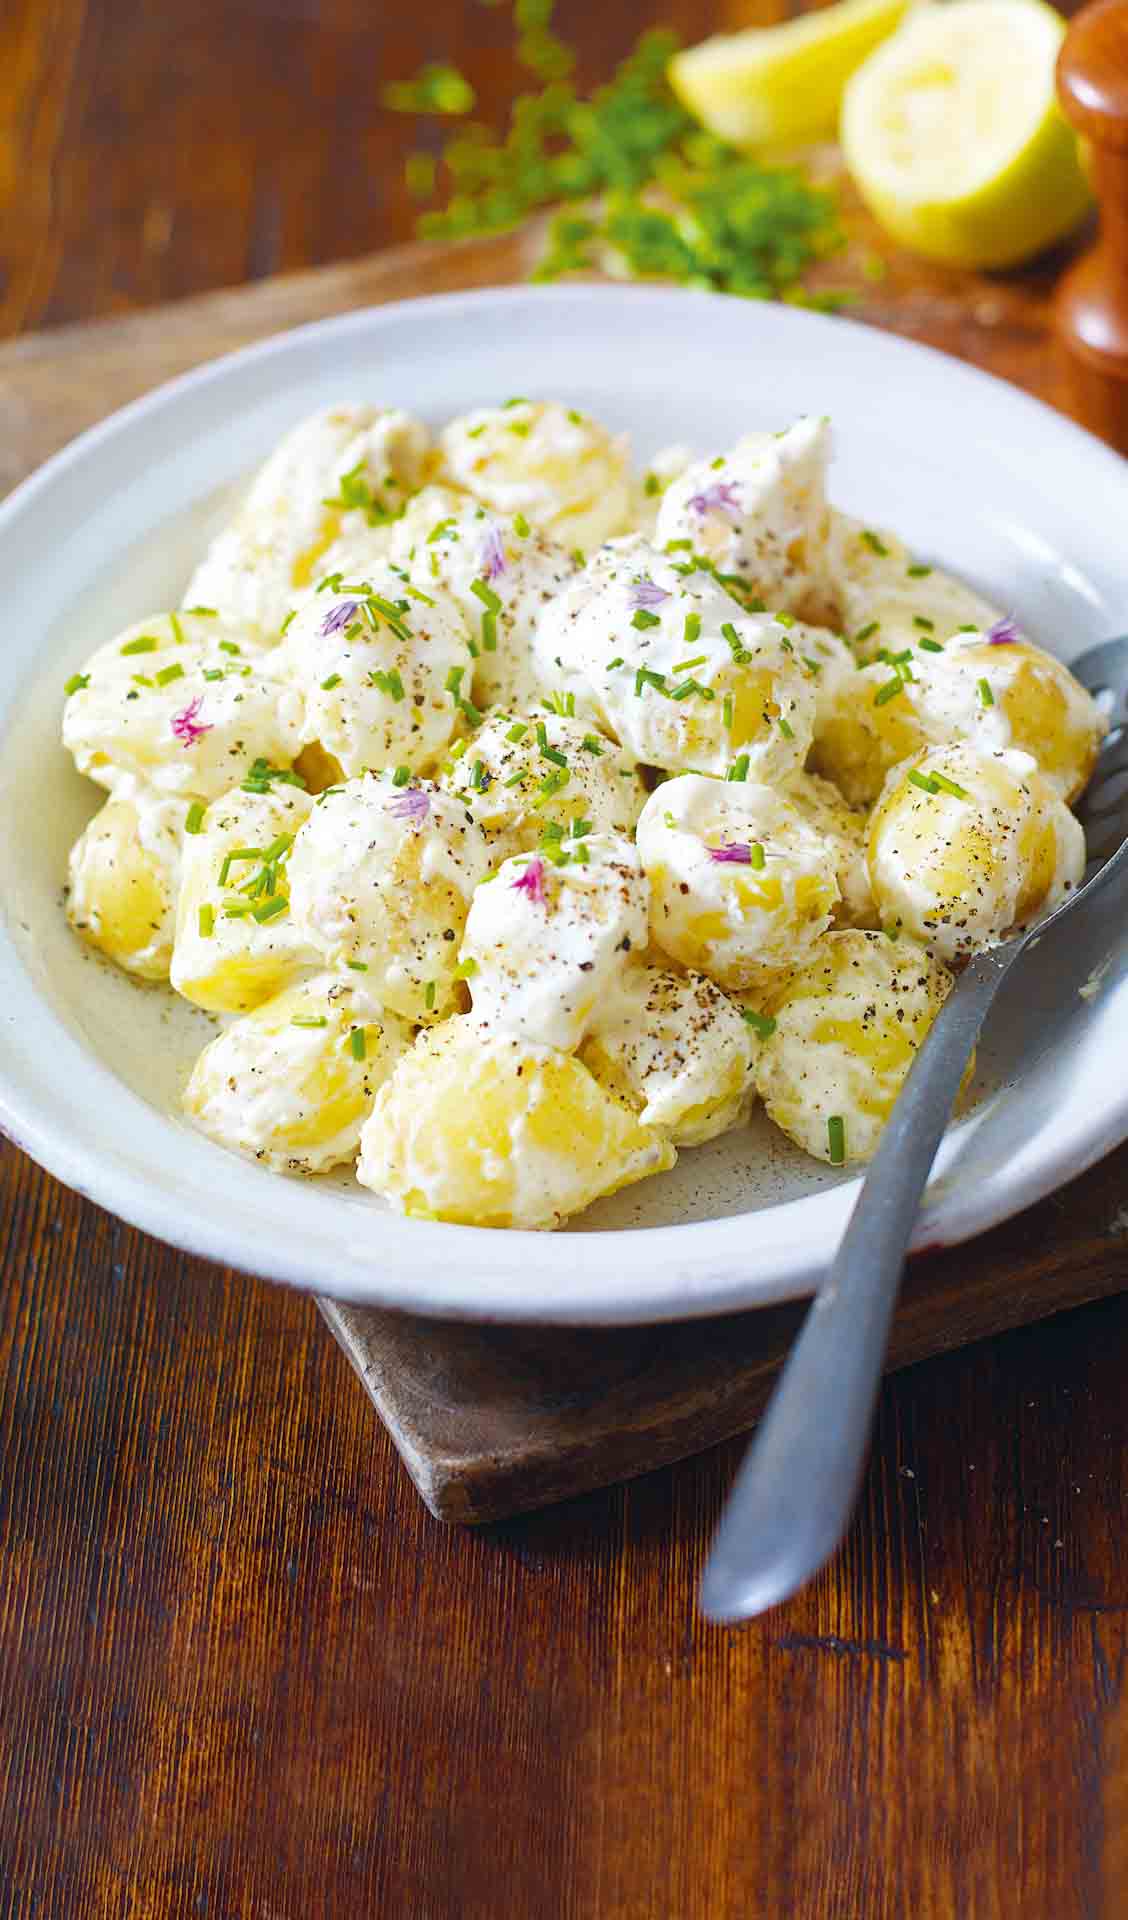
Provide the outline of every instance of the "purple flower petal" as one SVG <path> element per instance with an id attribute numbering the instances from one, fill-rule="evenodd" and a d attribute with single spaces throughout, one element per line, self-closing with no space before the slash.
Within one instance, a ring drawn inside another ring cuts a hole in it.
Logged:
<path id="1" fill-rule="evenodd" d="M 330 609 L 321 622 L 319 632 L 322 637 L 329 637 L 347 628 L 357 615 L 359 603 L 355 600 L 347 600 L 339 602 Z"/>
<path id="2" fill-rule="evenodd" d="M 511 883 L 512 889 L 520 891 L 536 904 L 541 905 L 546 904 L 545 881 L 545 862 L 538 856 L 533 856 L 527 863 L 521 875 Z"/>
<path id="3" fill-rule="evenodd" d="M 632 610 L 651 610 L 663 603 L 671 597 L 670 593 L 648 577 L 642 575 L 629 589 L 629 604 Z"/>
<path id="4" fill-rule="evenodd" d="M 690 498 L 687 504 L 691 511 L 700 516 L 712 511 L 738 516 L 743 509 L 735 483 L 717 482 L 710 485 Z"/>
<path id="5" fill-rule="evenodd" d="M 749 843 L 724 843 L 718 847 L 709 847 L 707 851 L 711 860 L 716 863 L 751 865 L 751 848 Z"/>
<path id="6" fill-rule="evenodd" d="M 1023 638 L 1013 618 L 1006 616 L 995 622 L 987 632 L 987 642 L 992 645 L 1007 645 L 1020 643 Z"/>
<path id="7" fill-rule="evenodd" d="M 170 724 L 172 733 L 185 748 L 191 747 L 212 728 L 213 723 L 200 723 L 198 718 L 202 705 L 202 695 L 197 695 L 188 705 L 173 716 Z"/>
<path id="8" fill-rule="evenodd" d="M 483 540 L 480 557 L 480 566 L 487 582 L 491 582 L 507 571 L 507 566 L 502 538 L 496 525 L 491 524 Z"/>
<path id="9" fill-rule="evenodd" d="M 416 787 L 408 787 L 399 792 L 393 800 L 389 810 L 397 819 L 406 820 L 418 825 L 428 818 L 430 811 L 430 797 L 423 789 Z"/>

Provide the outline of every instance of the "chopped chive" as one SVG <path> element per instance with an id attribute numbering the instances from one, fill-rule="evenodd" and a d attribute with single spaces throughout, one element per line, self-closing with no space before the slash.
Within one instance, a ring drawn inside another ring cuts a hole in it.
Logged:
<path id="1" fill-rule="evenodd" d="M 641 697 L 646 686 L 651 686 L 664 695 L 667 691 L 664 673 L 643 667 L 636 670 L 634 690 L 636 697 Z"/>
<path id="2" fill-rule="evenodd" d="M 750 1008 L 743 1008 L 742 1017 L 745 1023 L 751 1027 L 761 1039 L 766 1040 L 774 1033 L 777 1024 L 775 1018 L 771 1016 L 764 1015 Z"/>
<path id="3" fill-rule="evenodd" d="M 928 565 L 919 563 L 915 563 L 908 566 L 907 571 L 908 577 L 915 578 L 921 578 L 929 576 L 933 569 Z"/>
<path id="4" fill-rule="evenodd" d="M 365 1060 L 367 1052 L 366 1037 L 364 1029 L 359 1027 L 354 1027 L 350 1032 L 349 1043 L 352 1057 L 359 1062 Z"/>
<path id="5" fill-rule="evenodd" d="M 981 706 L 985 709 L 993 707 L 995 703 L 993 693 L 987 678 L 980 678 L 977 683 L 977 690 Z"/>
<path id="6" fill-rule="evenodd" d="M 775 623 L 787 629 L 793 628 L 796 624 L 795 617 L 785 613 L 780 613 L 776 612 L 772 617 Z"/>
<path id="7" fill-rule="evenodd" d="M 461 961 L 454 971 L 454 978 L 460 980 L 466 980 L 477 974 L 478 964 L 474 958 L 468 957 Z"/>
<path id="8" fill-rule="evenodd" d="M 280 637 L 285 635 L 289 627 L 296 618 L 298 612 L 298 608 L 293 608 L 287 614 L 280 628 Z"/>
<path id="9" fill-rule="evenodd" d="M 340 684 L 341 678 L 339 673 L 334 672 L 320 683 L 321 690 L 330 691 Z"/>
<path id="10" fill-rule="evenodd" d="M 660 625 L 660 620 L 658 616 L 644 608 L 638 608 L 632 616 L 631 623 L 633 628 L 641 631 L 654 628 Z"/>
<path id="11" fill-rule="evenodd" d="M 872 530 L 864 529 L 861 536 L 868 548 L 876 555 L 883 557 L 888 557 L 889 549 L 882 539 Z"/>
<path id="12" fill-rule="evenodd" d="M 218 643 L 218 649 L 232 655 L 239 655 L 241 650 L 237 644 L 231 641 L 223 640 Z"/>
<path id="13" fill-rule="evenodd" d="M 131 675 L 131 680 L 137 685 L 143 686 L 147 688 L 153 688 L 155 683 L 152 678 L 143 674 L 138 672 Z M 128 697 L 133 698 L 137 697 L 135 694 Z"/>
<path id="14" fill-rule="evenodd" d="M 526 422 L 513 422 L 508 424 L 507 430 L 516 436 L 522 438 L 528 437 L 530 430 L 530 423 Z"/>
<path id="15" fill-rule="evenodd" d="M 515 787 L 521 784 L 527 778 L 525 770 L 520 770 L 515 773 L 504 780 L 503 785 L 508 789 Z"/>
<path id="16" fill-rule="evenodd" d="M 582 749 L 597 757 L 601 757 L 604 751 L 604 745 L 593 735 L 589 733 L 584 736 L 581 742 Z"/>
<path id="17" fill-rule="evenodd" d="M 64 683 L 64 692 L 68 697 L 81 690 L 85 689 L 90 683 L 90 675 L 81 673 L 75 673 Z"/>
<path id="18" fill-rule="evenodd" d="M 393 786 L 400 788 L 407 785 L 411 777 L 409 768 L 405 765 L 398 765 L 393 772 L 392 781 Z"/>
<path id="19" fill-rule="evenodd" d="M 675 673 L 690 670 L 708 661 L 708 654 L 699 654 L 675 664 L 670 671 Z"/>
<path id="20" fill-rule="evenodd" d="M 214 907 L 210 904 L 206 903 L 198 909 L 198 929 L 201 937 L 208 938 L 214 934 Z"/>
<path id="21" fill-rule="evenodd" d="M 752 657 L 751 653 L 744 647 L 734 626 L 731 622 L 724 622 L 721 628 L 722 636 L 730 648 L 735 664 L 740 665 L 749 663 Z"/>
<path id="22" fill-rule="evenodd" d="M 790 740 L 794 738 L 794 731 L 786 717 L 781 715 L 778 723 L 781 731 L 786 739 Z"/>
<path id="23" fill-rule="evenodd" d="M 252 908 L 253 916 L 257 922 L 265 922 L 287 911 L 288 902 L 284 895 L 276 895 Z"/>
<path id="24" fill-rule="evenodd" d="M 386 671 L 378 669 L 371 670 L 368 677 L 370 684 L 396 701 L 401 702 L 405 697 L 405 691 L 399 671 L 394 668 Z"/>
<path id="25" fill-rule="evenodd" d="M 368 971 L 368 963 L 351 959 L 346 962 L 347 967 L 351 970 L 363 973 Z"/>
<path id="26" fill-rule="evenodd" d="M 935 622 L 927 617 L 919 615 L 913 615 L 913 625 L 920 630 L 931 633 L 935 630 Z"/>
<path id="27" fill-rule="evenodd" d="M 942 644 L 934 639 L 924 638 L 917 642 L 918 650 L 937 653 L 942 653 L 944 649 Z"/>
<path id="28" fill-rule="evenodd" d="M 656 497 L 662 490 L 661 483 L 657 475 L 649 471 L 644 477 L 644 493 L 646 497 L 651 498 Z"/>
<path id="29" fill-rule="evenodd" d="M 213 682 L 221 680 L 225 677 L 223 669 L 217 668 L 204 669 L 202 676 L 205 681 Z"/>
<path id="30" fill-rule="evenodd" d="M 881 685 L 874 694 L 873 705 L 879 707 L 884 705 L 901 693 L 905 682 L 899 673 Z"/>
<path id="31" fill-rule="evenodd" d="M 513 517 L 513 527 L 518 536 L 524 538 L 529 537 L 531 531 L 530 524 L 524 514 L 519 512 Z"/>
<path id="32" fill-rule="evenodd" d="M 747 778 L 750 762 L 750 756 L 746 753 L 742 753 L 732 762 L 725 776 L 728 781 L 744 782 Z"/>
<path id="33" fill-rule="evenodd" d="M 580 838 L 585 836 L 593 830 L 593 823 L 582 816 L 578 816 L 572 820 L 570 828 L 570 837 L 575 838 Z"/>
<path id="34" fill-rule="evenodd" d="M 560 767 L 567 767 L 569 763 L 566 756 L 558 750 L 544 745 L 541 749 L 541 757 Z"/>
<path id="35" fill-rule="evenodd" d="M 512 743 L 518 743 L 524 738 L 528 731 L 527 723 L 516 721 L 508 730 L 505 736 L 506 741 Z"/>
<path id="36" fill-rule="evenodd" d="M 193 801 L 190 806 L 186 815 L 185 828 L 186 833 L 197 836 L 201 831 L 205 813 L 205 806 L 200 801 Z"/>
<path id="37" fill-rule="evenodd" d="M 296 1027 L 314 1029 L 323 1028 L 328 1025 L 327 1017 L 323 1015 L 298 1015 L 292 1017 L 291 1024 Z"/>
<path id="38" fill-rule="evenodd" d="M 854 636 L 853 644 L 858 645 L 863 643 L 879 631 L 880 623 L 875 620 L 862 627 Z"/>
<path id="39" fill-rule="evenodd" d="M 957 627 L 957 632 L 977 632 L 981 630 L 973 623 L 963 623 Z"/>
<path id="40" fill-rule="evenodd" d="M 503 604 L 500 598 L 483 578 L 477 578 L 471 582 L 470 590 L 489 611 L 495 614 L 501 610 Z"/>
<path id="41" fill-rule="evenodd" d="M 184 676 L 184 668 L 180 663 L 176 662 L 156 672 L 155 679 L 158 686 L 165 686 Z"/>
<path id="42" fill-rule="evenodd" d="M 608 662 L 605 670 L 610 671 L 624 666 L 624 660 L 622 656 L 617 656 Z"/>
<path id="43" fill-rule="evenodd" d="M 750 857 L 749 861 L 750 867 L 756 870 L 762 870 L 765 865 L 765 852 L 762 844 L 754 841 L 750 846 Z"/>
<path id="44" fill-rule="evenodd" d="M 691 612 L 686 615 L 683 633 L 683 643 L 691 647 L 698 639 L 701 631 L 702 621 L 701 616 L 695 612 Z"/>
<path id="45" fill-rule="evenodd" d="M 922 791 L 934 796 L 939 789 L 934 775 L 923 775 L 916 769 L 911 769 L 908 775 L 908 781 Z"/>
<path id="46" fill-rule="evenodd" d="M 734 723 L 734 702 L 732 694 L 726 694 L 723 699 L 722 708 L 723 726 L 727 731 L 731 731 Z"/>
<path id="47" fill-rule="evenodd" d="M 185 637 L 181 623 L 176 612 L 172 612 L 169 616 L 169 620 L 173 633 L 176 644 L 181 645 L 185 644 Z"/>
<path id="48" fill-rule="evenodd" d="M 426 1010 L 433 1010 L 435 1004 L 436 994 L 436 984 L 434 980 L 426 982 L 424 996 Z"/>
<path id="49" fill-rule="evenodd" d="M 152 652 L 158 650 L 160 643 L 154 635 L 141 635 L 121 647 L 120 652 L 122 656 L 128 656 Z"/>
<path id="50" fill-rule="evenodd" d="M 932 773 L 931 778 L 937 790 L 948 793 L 961 800 L 969 800 L 971 796 L 967 790 L 954 781 L 939 773 Z"/>
<path id="51" fill-rule="evenodd" d="M 195 617 L 218 618 L 218 611 L 214 608 L 201 605 L 197 605 L 183 609 L 189 615 Z"/>
<path id="52" fill-rule="evenodd" d="M 568 785 L 571 777 L 568 768 L 551 772 L 540 784 L 533 805 L 539 808 Z"/>
<path id="53" fill-rule="evenodd" d="M 845 1122 L 842 1116 L 835 1115 L 828 1118 L 827 1127 L 829 1158 L 831 1165 L 844 1165 L 846 1154 L 846 1139 Z"/>

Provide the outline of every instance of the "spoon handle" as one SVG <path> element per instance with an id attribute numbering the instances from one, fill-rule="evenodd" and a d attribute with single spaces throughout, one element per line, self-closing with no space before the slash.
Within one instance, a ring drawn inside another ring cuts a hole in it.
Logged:
<path id="1" fill-rule="evenodd" d="M 866 1456 L 869 1431 L 905 1254 L 934 1157 L 987 1010 L 1023 942 L 1017 941 L 976 956 L 962 973 L 921 1046 L 870 1166 L 838 1253 L 814 1301 L 729 1497 L 703 1578 L 699 1602 L 706 1617 L 724 1622 L 752 1617 L 792 1595 L 834 1552 L 849 1525 Z"/>

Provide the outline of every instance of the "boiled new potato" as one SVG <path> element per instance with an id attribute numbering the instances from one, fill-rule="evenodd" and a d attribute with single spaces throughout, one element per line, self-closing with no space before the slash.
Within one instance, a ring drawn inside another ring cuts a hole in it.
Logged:
<path id="1" fill-rule="evenodd" d="M 470 740 L 458 742 L 438 781 L 477 819 L 495 851 L 502 855 L 535 850 L 549 825 L 565 831 L 577 820 L 588 822 L 597 833 L 631 834 L 648 794 L 633 760 L 595 726 L 545 711 L 492 712 Z"/>
<path id="2" fill-rule="evenodd" d="M 288 863 L 294 839 L 313 803 L 311 796 L 289 781 L 272 781 L 262 793 L 236 788 L 204 810 L 197 806 L 188 821 L 171 966 L 171 983 L 186 999 L 213 1012 L 247 1012 L 272 996 L 320 958 L 295 922 L 290 909 Z"/>
<path id="3" fill-rule="evenodd" d="M 467 1016 L 424 1032 L 380 1092 L 362 1132 L 358 1179 L 408 1215 L 477 1226 L 552 1229 L 600 1197 L 674 1165 L 677 1152 L 665 1137 L 643 1126 L 620 1102 L 607 1094 L 575 1056 L 508 1036 L 483 1036 Z"/>
<path id="4" fill-rule="evenodd" d="M 643 1125 L 662 1129 L 677 1147 L 698 1145 L 745 1122 L 754 1094 L 753 1070 L 758 1039 L 738 1006 L 704 975 L 638 963 L 622 972 L 612 991 L 600 1000 L 579 1056 L 604 1088 L 636 1111 Z"/>
<path id="5" fill-rule="evenodd" d="M 124 780 L 115 794 L 106 800 L 73 847 L 69 856 L 66 910 L 71 927 L 123 969 L 149 980 L 167 980 L 172 955 L 176 906 L 187 810 L 185 802 Z"/>
<path id="6" fill-rule="evenodd" d="M 1013 750 L 990 753 L 964 742 L 931 749 L 891 774 L 869 827 L 868 864 L 873 896 L 884 927 L 908 933 L 941 958 L 955 959 L 992 943 L 1051 908 L 1082 879 L 1085 862 L 1084 832 L 1030 756 Z"/>
<path id="7" fill-rule="evenodd" d="M 468 491 L 487 507 L 507 516 L 523 515 L 530 524 L 559 545 L 586 552 L 630 526 L 634 496 L 626 436 L 615 436 L 591 417 L 557 402 L 516 399 L 501 407 L 477 409 L 452 421 L 440 435 L 444 478 Z"/>
<path id="8" fill-rule="evenodd" d="M 756 1069 L 757 1086 L 770 1117 L 805 1151 L 834 1165 L 864 1160 L 872 1155 L 916 1053 L 953 983 L 944 966 L 908 939 L 890 940 L 885 934 L 850 929 L 827 933 L 800 967 L 762 1002 L 767 1029 Z"/>
<path id="9" fill-rule="evenodd" d="M 323 793 L 297 835 L 288 868 L 294 924 L 302 937 L 332 966 L 362 971 L 380 1000 L 411 1021 L 440 1020 L 458 1005 L 458 951 L 473 891 L 489 870 L 490 854 L 480 827 L 452 797 L 423 780 L 401 785 L 385 776 L 367 775 Z"/>
<path id="10" fill-rule="evenodd" d="M 172 612 L 138 622 L 98 649 L 69 683 L 63 718 L 63 739 L 79 770 L 112 792 L 125 775 L 167 793 L 213 799 L 244 778 L 258 760 L 288 768 L 303 743 L 303 700 L 275 676 L 275 655 L 263 647 L 253 629 L 207 615 Z"/>
<path id="11" fill-rule="evenodd" d="M 697 774 L 666 781 L 651 796 L 638 823 L 637 844 L 651 888 L 651 937 L 655 945 L 686 967 L 704 972 L 725 989 L 738 992 L 763 987 L 800 962 L 829 925 L 839 898 L 835 849 L 780 792 L 764 785 L 711 780 Z"/>
<path id="12" fill-rule="evenodd" d="M 183 1096 L 184 1110 L 197 1127 L 221 1145 L 254 1158 L 276 1171 L 314 1174 L 355 1159 L 362 1127 L 378 1090 L 412 1042 L 408 1026 L 374 999 L 363 983 L 325 971 L 283 991 L 228 1027 L 201 1053 Z"/>

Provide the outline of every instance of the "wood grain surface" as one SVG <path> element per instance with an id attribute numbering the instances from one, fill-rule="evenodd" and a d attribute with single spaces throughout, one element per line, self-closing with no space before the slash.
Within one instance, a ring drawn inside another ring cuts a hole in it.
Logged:
<path id="1" fill-rule="evenodd" d="M 306 1299 L 163 1249 L 59 1188 L 8 1147 L 0 1164 L 0 1915 L 298 1920 L 337 1915 L 399 1920 L 904 1920 L 1120 1920 L 1128 1910 L 1126 1299 L 1114 1299 L 900 1373 L 887 1385 L 859 1522 L 838 1561 L 796 1602 L 738 1634 L 702 1625 L 693 1586 L 739 1445 L 541 1514 L 474 1532 L 438 1527 L 419 1502 L 355 1379 Z M 0 352 L 0 441 L 12 478 L 37 433 L 69 433 L 66 396 L 100 414 L 115 393 L 84 391 L 81 319 L 110 318 L 125 366 L 137 310 L 181 294 L 207 294 L 214 352 L 247 321 L 221 287 L 407 238 L 398 164 L 413 131 L 375 110 L 379 78 L 445 55 L 462 60 L 492 114 L 517 83 L 500 12 L 445 0 L 414 16 L 352 0 L 11 0 L 0 16 L 0 323 L 7 332 L 64 325 L 45 356 L 17 341 Z M 937 276 L 899 259 L 869 297 L 867 317 L 960 351 L 1052 398 L 1062 396 L 1044 325 L 1051 269 L 989 282 Z M 1052 1264 L 1097 1262 L 1104 1283 L 1128 1271 L 1114 1167 L 1095 1173 L 1007 1230 L 998 1248 L 1019 1289 Z M 626 48 L 648 14 L 643 0 L 572 0 L 560 15 L 593 77 Z M 344 303 L 404 284 L 405 262 L 364 263 L 338 286 Z M 200 309 L 161 321 L 169 352 L 190 358 Z M 677 5 L 666 13 L 693 35 L 740 12 Z M 34 357 L 36 389 L 20 414 L 6 371 Z M 267 291 L 277 326 L 294 288 Z M 456 283 L 467 261 L 431 265 Z"/>

